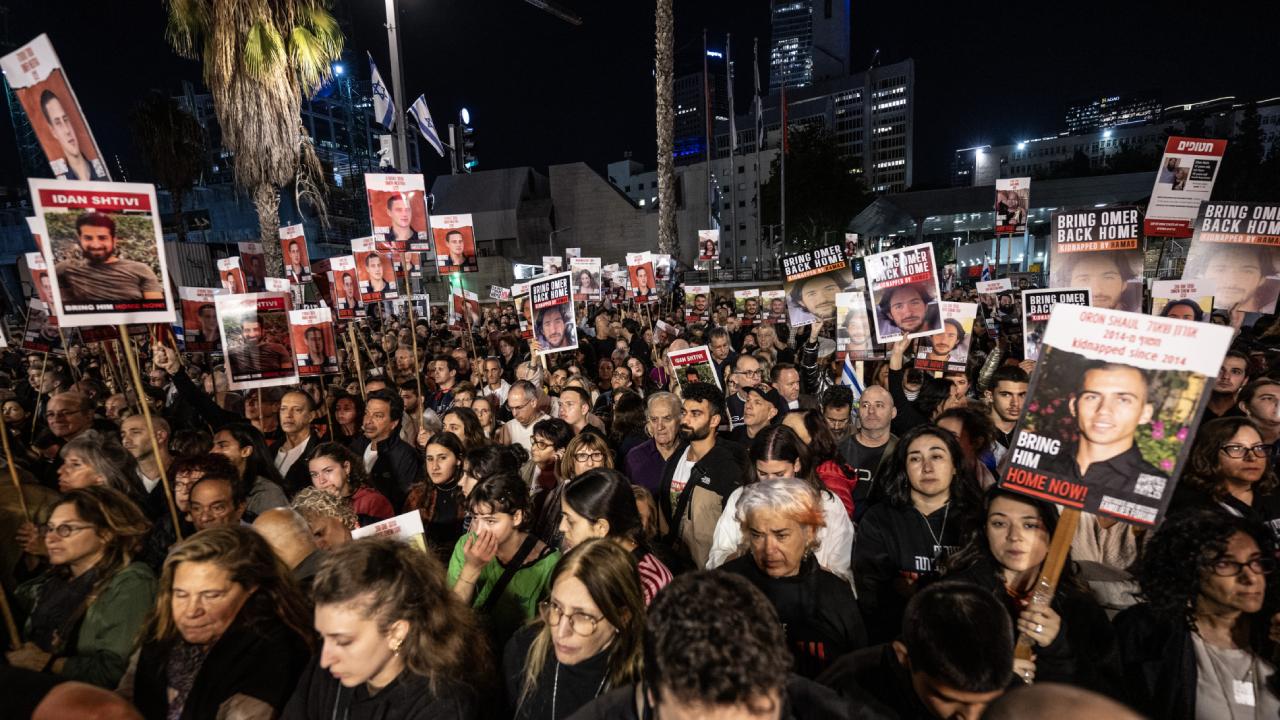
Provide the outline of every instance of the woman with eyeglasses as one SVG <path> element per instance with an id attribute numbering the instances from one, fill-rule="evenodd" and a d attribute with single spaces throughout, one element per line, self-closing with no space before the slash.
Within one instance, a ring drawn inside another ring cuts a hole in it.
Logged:
<path id="1" fill-rule="evenodd" d="M 531 452 L 529 460 L 521 469 L 521 476 L 529 485 L 535 494 L 555 488 L 560 482 L 559 473 L 561 460 L 568 445 L 574 436 L 572 428 L 563 420 L 556 418 L 549 418 L 535 423 L 531 439 Z"/>
<path id="2" fill-rule="evenodd" d="M 138 634 L 154 600 L 157 580 L 148 565 L 134 560 L 148 531 L 148 521 L 132 500 L 117 490 L 98 485 L 70 491 L 54 505 L 48 523 L 41 529 L 51 569 L 18 587 L 14 598 L 24 644 L 6 655 L 9 665 L 114 689 L 125 671 Z"/>
<path id="3" fill-rule="evenodd" d="M 426 446 L 426 480 L 413 485 L 410 489 L 404 507 L 405 511 L 418 510 L 425 528 L 428 544 L 443 561 L 448 559 L 448 555 L 464 532 L 465 508 L 466 497 L 462 490 L 463 448 L 459 438 L 448 431 L 431 435 Z"/>
<path id="4" fill-rule="evenodd" d="M 533 499 L 533 521 L 531 532 L 553 547 L 561 547 L 562 535 L 560 529 L 561 501 L 564 487 L 567 482 L 594 468 L 614 469 L 614 453 L 603 436 L 595 432 L 585 431 L 570 440 L 559 461 L 556 486 L 549 490 L 538 492 Z"/>
<path id="5" fill-rule="evenodd" d="M 1276 696 L 1274 654 L 1279 633 L 1276 622 L 1277 600 L 1275 553 L 1270 531 L 1244 518 L 1211 510 L 1193 510 L 1167 519 L 1148 541 L 1136 568 L 1142 603 L 1120 613 L 1114 620 L 1122 663 L 1121 687 L 1130 706 L 1152 718 L 1273 718 L 1280 714 L 1280 697 Z"/>
<path id="6" fill-rule="evenodd" d="M 1276 473 L 1269 463 L 1270 445 L 1265 443 L 1258 426 L 1246 417 L 1224 417 L 1203 423 L 1198 431 L 1185 468 L 1172 498 L 1169 513 L 1174 514 L 1190 509 L 1206 508 L 1248 518 L 1272 528 L 1273 535 L 1280 541 L 1280 494 L 1276 493 L 1278 482 Z"/>
<path id="7" fill-rule="evenodd" d="M 639 680 L 642 663 L 645 605 L 632 556 L 617 543 L 601 539 L 590 539 L 574 547 L 562 559 L 551 576 L 549 596 L 539 606 L 539 620 L 516 633 L 506 645 L 503 662 L 510 716 L 520 720 L 557 720 L 573 715 L 578 709 L 607 692 Z"/>
<path id="8" fill-rule="evenodd" d="M 471 530 L 457 541 L 449 563 L 448 584 L 458 597 L 471 605 L 487 619 L 490 635 L 499 649 L 516 630 L 535 615 L 537 605 L 548 585 L 550 575 L 560 557 L 559 552 L 529 532 L 530 510 L 528 487 L 517 475 L 501 474 L 483 480 L 471 490 L 467 500 L 472 517 Z"/>

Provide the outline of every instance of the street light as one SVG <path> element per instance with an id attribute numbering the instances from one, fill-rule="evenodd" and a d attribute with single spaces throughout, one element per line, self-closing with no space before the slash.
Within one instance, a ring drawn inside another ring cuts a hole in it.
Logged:
<path id="1" fill-rule="evenodd" d="M 466 125 L 470 125 L 471 119 L 470 114 L 468 109 L 464 107 L 460 112 L 460 117 L 462 124 Z"/>
<path id="2" fill-rule="evenodd" d="M 573 229 L 572 227 L 562 228 L 563 229 L 554 230 L 549 234 L 548 241 L 548 256 L 555 256 L 553 248 L 552 239 L 556 234 L 568 231 Z"/>

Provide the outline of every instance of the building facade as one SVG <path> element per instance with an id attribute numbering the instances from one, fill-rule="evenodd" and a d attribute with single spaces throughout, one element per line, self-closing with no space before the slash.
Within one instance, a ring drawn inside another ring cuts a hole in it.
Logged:
<path id="1" fill-rule="evenodd" d="M 1064 117 L 1064 131 L 1069 134 L 1085 134 L 1132 124 L 1147 124 L 1156 122 L 1160 119 L 1163 109 L 1159 99 L 1151 95 L 1134 95 L 1132 96 L 1109 96 L 1073 102 L 1068 104 Z"/>
<path id="2" fill-rule="evenodd" d="M 769 63 L 769 90 L 776 90 L 784 84 L 789 88 L 804 87 L 823 80 L 839 78 L 849 74 L 851 50 L 850 15 L 850 0 L 771 0 L 771 35 Z"/>

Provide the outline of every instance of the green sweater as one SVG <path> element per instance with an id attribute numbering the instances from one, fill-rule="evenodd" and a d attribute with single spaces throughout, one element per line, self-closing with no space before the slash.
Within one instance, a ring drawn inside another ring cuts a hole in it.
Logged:
<path id="1" fill-rule="evenodd" d="M 548 589 L 550 576 L 561 556 L 560 551 L 551 551 L 532 563 L 516 571 L 500 597 L 487 612 L 491 633 L 501 648 L 512 634 L 537 613 L 537 606 Z M 495 557 L 482 570 L 476 584 L 473 606 L 478 609 L 485 603 L 493 587 L 502 575 L 504 567 Z M 447 579 L 450 589 L 456 584 L 464 564 L 464 548 L 468 538 L 476 537 L 474 533 L 467 533 L 456 542 L 449 565 Z"/>
<path id="2" fill-rule="evenodd" d="M 66 654 L 61 676 L 68 680 L 76 680 L 112 689 L 117 686 L 127 667 L 128 661 L 147 615 L 153 609 L 156 591 L 156 577 L 145 563 L 135 562 L 118 571 L 83 616 L 74 643 L 68 645 L 71 654 Z M 24 637 L 32 613 L 39 605 L 44 584 L 50 579 L 48 572 L 19 586 L 16 592 L 19 607 L 25 610 Z"/>

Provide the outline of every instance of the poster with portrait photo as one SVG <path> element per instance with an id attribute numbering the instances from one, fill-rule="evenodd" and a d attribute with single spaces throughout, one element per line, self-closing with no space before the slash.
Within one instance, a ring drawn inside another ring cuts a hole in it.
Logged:
<path id="1" fill-rule="evenodd" d="M 37 252 L 44 253 L 43 239 L 46 233 L 42 221 L 39 217 L 27 217 L 25 219 L 34 244 L 36 248 Z"/>
<path id="2" fill-rule="evenodd" d="M 548 275 L 563 272 L 565 265 L 564 259 L 557 256 L 542 256 L 541 272 Z"/>
<path id="3" fill-rule="evenodd" d="M 1146 236 L 1190 238 L 1193 233 L 1193 222 L 1199 214 L 1201 204 L 1210 199 L 1214 183 L 1227 146 L 1226 140 L 1170 136 L 1156 174 L 1156 178 L 1146 211 L 1144 226 Z"/>
<path id="4" fill-rule="evenodd" d="M 1269 204 L 1212 201 L 1204 203 L 1195 219 L 1194 233 L 1180 279 L 1191 281 L 1209 281 L 1215 284 L 1214 309 L 1267 314 L 1275 312 L 1280 289 L 1280 204 Z"/>
<path id="5" fill-rule="evenodd" d="M 61 327 L 172 322 L 177 311 L 168 276 L 154 187 L 148 184 L 68 181 L 29 179 L 35 214 L 39 217 L 46 233 L 43 251 L 46 264 L 50 269 L 53 306 Z"/>
<path id="6" fill-rule="evenodd" d="M 1140 313 L 1143 305 L 1143 260 L 1140 210 L 1136 207 L 1121 207 L 1058 211 L 1053 213 L 1050 238 L 1050 287 L 1061 288 L 1090 287 L 1092 306 Z"/>
<path id="7" fill-rule="evenodd" d="M 1166 510 L 1194 439 L 1208 396 L 1234 333 L 1230 327 L 1061 303 L 1053 309 L 1013 441 L 1001 468 L 1001 487 L 1039 499 L 1141 525 L 1156 525 Z"/>
<path id="8" fill-rule="evenodd" d="M 713 300 L 710 286 L 704 285 L 684 285 L 685 311 L 685 324 L 704 323 L 710 320 L 713 308 Z"/>
<path id="9" fill-rule="evenodd" d="M 360 298 L 359 285 L 354 256 L 337 256 L 330 258 L 329 282 L 331 293 L 330 299 L 332 308 L 336 311 L 338 319 L 347 320 L 357 317 L 362 306 Z"/>
<path id="10" fill-rule="evenodd" d="M 299 223 L 280 227 L 279 234 L 286 277 L 296 283 L 304 283 L 312 281 L 311 263 L 303 226 Z"/>
<path id="11" fill-rule="evenodd" d="M 449 321 L 450 329 L 458 331 L 471 331 L 480 326 L 482 316 L 478 294 L 455 287 L 451 289 L 449 309 Z"/>
<path id="12" fill-rule="evenodd" d="M 78 181 L 111 181 L 110 173 L 87 123 L 81 107 L 47 35 L 42 34 L 0 59 L 0 69 L 23 108 L 54 176 L 59 179 Z"/>
<path id="13" fill-rule="evenodd" d="M 433 246 L 428 228 L 429 220 L 426 205 L 425 178 L 420 174 L 399 174 L 378 173 L 364 175 L 368 207 L 373 234 L 381 241 L 391 242 L 406 250 L 432 252 Z"/>
<path id="14" fill-rule="evenodd" d="M 851 260 L 862 255 L 860 241 L 860 237 L 858 233 L 845 233 L 845 250 L 846 258 Z"/>
<path id="15" fill-rule="evenodd" d="M 225 367 L 231 390 L 241 390 L 298 383 L 298 374 L 292 347 L 287 294 L 263 292 L 215 296 L 215 304 L 223 342 Z"/>
<path id="16" fill-rule="evenodd" d="M 546 354 L 575 350 L 578 345 L 575 308 L 572 298 L 572 288 L 571 273 L 566 272 L 535 280 L 529 283 L 529 302 L 533 318 L 533 329 L 539 352 Z"/>
<path id="17" fill-rule="evenodd" d="M 328 308 L 291 310 L 289 314 L 292 346 L 299 378 L 339 373 L 340 369 L 336 354 L 336 344 L 332 314 Z"/>
<path id="18" fill-rule="evenodd" d="M 710 383 L 721 389 L 720 379 L 713 366 L 710 351 L 708 345 L 701 345 L 681 350 L 671 351 L 667 355 L 677 380 L 682 390 L 694 383 Z"/>
<path id="19" fill-rule="evenodd" d="M 398 297 L 398 289 L 395 282 L 394 265 L 390 252 L 379 252 L 375 237 L 352 239 L 352 253 L 359 282 L 359 296 L 362 303 L 374 303 Z"/>
<path id="20" fill-rule="evenodd" d="M 215 298 L 219 295 L 227 294 L 224 288 L 204 288 L 178 287 L 179 297 L 182 307 L 182 325 L 185 350 L 189 352 L 211 352 L 220 351 L 222 347 L 221 327 L 218 321 Z"/>
<path id="21" fill-rule="evenodd" d="M 928 372 L 962 372 L 966 370 L 973 326 L 978 308 L 977 303 L 965 303 L 942 301 L 939 306 L 942 319 L 942 331 L 924 338 L 920 340 L 914 365 L 917 369 Z"/>
<path id="22" fill-rule="evenodd" d="M 27 320 L 21 345 L 21 349 L 38 352 L 62 352 L 61 336 L 59 332 L 59 325 L 57 317 L 50 311 L 50 307 L 37 298 L 29 298 L 28 303 Z"/>
<path id="23" fill-rule="evenodd" d="M 265 291 L 265 279 L 267 275 L 265 264 L 265 250 L 261 242 L 242 242 L 237 244 L 240 258 L 240 265 L 243 275 L 247 292 L 258 292 Z"/>
<path id="24" fill-rule="evenodd" d="M 655 281 L 660 288 L 665 288 L 672 277 L 673 262 L 671 254 L 660 253 L 652 254 Z"/>
<path id="25" fill-rule="evenodd" d="M 720 255 L 720 229 L 704 229 L 697 232 L 698 249 L 697 262 L 708 268 L 718 260 Z"/>
<path id="26" fill-rule="evenodd" d="M 758 288 L 734 290 L 734 308 L 735 314 L 739 319 L 740 327 L 750 327 L 763 322 L 763 314 L 761 310 L 760 292 Z"/>
<path id="27" fill-rule="evenodd" d="M 471 214 L 431 215 L 430 226 L 433 237 L 438 272 L 442 275 L 473 272 L 478 271 L 475 231 Z"/>
<path id="28" fill-rule="evenodd" d="M 793 328 L 836 320 L 836 294 L 854 289 L 854 279 L 842 243 L 786 255 L 781 258 L 781 263 L 790 324 Z"/>
<path id="29" fill-rule="evenodd" d="M 1027 215 L 1030 207 L 1029 194 L 1030 178 L 1003 178 L 996 180 L 996 197 L 994 205 L 995 215 L 995 231 L 996 235 L 1009 234 L 1021 234 L 1026 231 Z"/>
<path id="30" fill-rule="evenodd" d="M 1166 281 L 1152 281 L 1151 295 L 1153 300 L 1150 315 L 1187 320 L 1209 322 L 1215 293 L 1215 283 L 1211 281 L 1170 280 Z"/>
<path id="31" fill-rule="evenodd" d="M 423 277 L 423 266 L 425 253 L 418 251 L 408 251 L 403 254 L 403 261 L 410 279 L 419 279 Z"/>
<path id="32" fill-rule="evenodd" d="M 24 257 L 31 280 L 33 291 L 29 296 L 36 297 L 49 306 L 53 306 L 51 283 L 45 258 L 41 252 L 24 253 Z"/>
<path id="33" fill-rule="evenodd" d="M 761 293 L 762 307 L 765 313 L 765 322 L 772 324 L 788 324 L 789 317 L 786 302 L 787 294 L 785 290 L 766 290 Z"/>
<path id="34" fill-rule="evenodd" d="M 1022 308 L 1023 354 L 1025 360 L 1038 361 L 1045 330 L 1053 308 L 1058 304 L 1089 306 L 1091 300 L 1089 287 L 1063 288 L 1023 291 L 1021 295 Z"/>
<path id="35" fill-rule="evenodd" d="M 872 331 L 872 323 L 867 303 L 867 296 L 865 290 L 837 293 L 837 351 L 855 361 L 882 359 L 885 355 L 884 349 L 875 343 Z"/>
<path id="36" fill-rule="evenodd" d="M 601 299 L 602 293 L 601 268 L 601 258 L 570 257 L 569 266 L 573 279 L 575 301 L 593 301 Z"/>
<path id="37" fill-rule="evenodd" d="M 241 258 L 236 256 L 218 259 L 216 263 L 221 287 L 229 294 L 238 294 L 247 292 L 247 285 L 241 265 Z"/>
<path id="38" fill-rule="evenodd" d="M 519 325 L 521 339 L 528 340 L 533 339 L 533 322 L 532 309 L 529 299 L 528 283 L 516 283 L 511 288 L 511 298 Z"/>
<path id="39" fill-rule="evenodd" d="M 264 279 L 265 287 L 267 292 L 276 292 L 286 294 L 290 301 L 289 310 L 300 308 L 303 304 L 303 286 L 285 278 L 276 278 L 268 277 Z"/>
<path id="40" fill-rule="evenodd" d="M 911 338 L 924 337 L 940 332 L 942 324 L 938 302 L 940 295 L 937 269 L 931 243 L 924 243 L 871 255 L 866 258 L 866 279 L 871 292 L 871 308 L 877 342 L 884 344 L 895 342 L 905 336 Z"/>
<path id="41" fill-rule="evenodd" d="M 626 259 L 630 297 L 648 302 L 656 301 L 658 294 L 657 279 L 654 267 L 653 254 L 648 252 L 626 253 Z"/>

